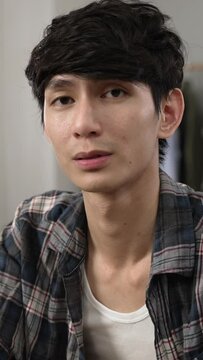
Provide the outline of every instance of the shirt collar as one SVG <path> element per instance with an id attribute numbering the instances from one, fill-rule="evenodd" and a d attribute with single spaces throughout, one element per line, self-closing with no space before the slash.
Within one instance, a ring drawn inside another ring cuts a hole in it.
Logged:
<path id="1" fill-rule="evenodd" d="M 49 222 L 51 219 L 51 223 L 49 233 L 50 235 L 49 240 L 48 247 L 58 253 L 59 253 L 59 261 L 58 268 L 61 274 L 68 276 L 71 275 L 73 271 L 77 268 L 84 259 L 87 249 L 87 224 L 82 194 L 80 193 L 77 193 L 70 195 L 71 200 L 64 209 L 64 203 L 61 212 L 61 214 L 58 218 L 58 214 L 60 211 L 60 207 L 53 207 L 53 212 L 49 214 Z M 57 220 L 54 220 L 56 216 Z"/>
<path id="2" fill-rule="evenodd" d="M 174 182 L 167 174 L 160 170 L 160 193 L 155 235 L 152 264 L 151 276 L 160 273 L 178 273 L 188 277 L 192 273 L 194 265 L 195 244 L 194 233 L 194 228 L 191 205 L 188 193 L 191 189 L 185 185 Z"/>

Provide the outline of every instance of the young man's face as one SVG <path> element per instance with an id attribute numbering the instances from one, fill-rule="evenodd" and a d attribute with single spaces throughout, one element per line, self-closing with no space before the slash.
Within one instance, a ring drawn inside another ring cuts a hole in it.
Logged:
<path id="1" fill-rule="evenodd" d="M 58 160 L 64 171 L 77 187 L 89 192 L 112 192 L 130 186 L 147 173 L 153 175 L 154 168 L 158 168 L 158 137 L 160 121 L 155 109 L 150 89 L 146 85 L 117 80 L 92 80 L 79 77 L 70 74 L 53 76 L 45 91 L 44 120 L 46 134 L 53 144 Z"/>

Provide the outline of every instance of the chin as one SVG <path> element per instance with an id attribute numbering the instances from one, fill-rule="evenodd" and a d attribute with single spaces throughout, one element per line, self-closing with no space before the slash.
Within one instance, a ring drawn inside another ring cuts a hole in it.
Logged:
<path id="1" fill-rule="evenodd" d="M 85 192 L 94 193 L 108 193 L 113 191 L 112 187 L 96 184 L 92 184 L 94 185 L 82 185 L 78 186 L 81 190 L 81 191 Z"/>
<path id="2" fill-rule="evenodd" d="M 76 182 L 73 178 L 72 181 L 74 181 L 74 183 L 81 191 L 93 193 L 110 193 L 115 191 L 116 186 L 109 181 L 83 181 L 85 182 L 80 181 Z"/>
<path id="3" fill-rule="evenodd" d="M 130 177 L 125 174 L 112 171 L 104 171 L 80 173 L 76 173 L 72 171 L 67 174 L 68 176 L 75 186 L 77 186 L 81 191 L 93 193 L 115 193 L 119 191 L 123 188 L 128 188 L 132 181 L 134 184 L 134 176 Z"/>

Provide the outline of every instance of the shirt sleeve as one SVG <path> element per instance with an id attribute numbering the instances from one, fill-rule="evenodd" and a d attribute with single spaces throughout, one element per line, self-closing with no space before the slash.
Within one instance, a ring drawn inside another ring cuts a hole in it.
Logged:
<path id="1" fill-rule="evenodd" d="M 21 276 L 21 261 L 20 238 L 20 231 L 18 221 L 18 212 L 12 224 L 8 225 L 2 232 L 0 240 L 0 359 L 3 360 L 11 359 L 19 360 L 23 358 L 24 337 L 23 333 L 24 333 L 23 327 L 24 317 L 22 297 Z"/>

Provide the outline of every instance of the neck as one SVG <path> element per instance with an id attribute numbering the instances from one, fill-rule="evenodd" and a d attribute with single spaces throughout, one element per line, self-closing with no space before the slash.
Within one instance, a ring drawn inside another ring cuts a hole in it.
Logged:
<path id="1" fill-rule="evenodd" d="M 131 186 L 126 189 L 121 189 L 112 193 L 83 193 L 86 212 L 88 221 L 89 237 L 89 253 L 102 259 L 105 259 L 105 262 L 112 264 L 116 267 L 139 262 L 143 258 L 147 256 L 151 251 L 153 240 L 156 218 L 158 204 L 159 190 L 159 175 L 157 170 L 157 173 L 144 181 L 141 179 Z"/>

